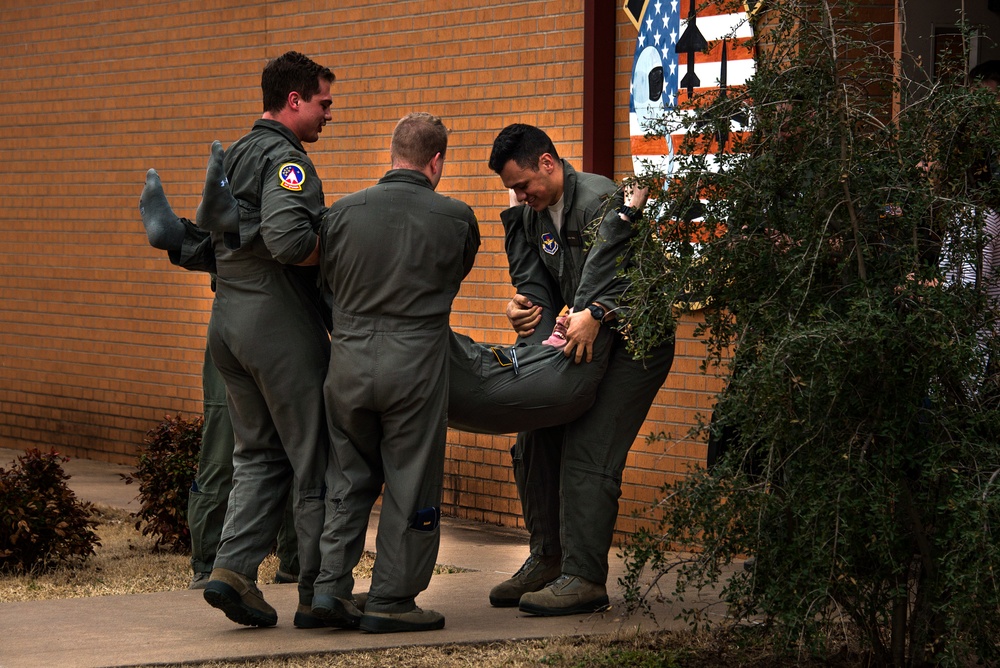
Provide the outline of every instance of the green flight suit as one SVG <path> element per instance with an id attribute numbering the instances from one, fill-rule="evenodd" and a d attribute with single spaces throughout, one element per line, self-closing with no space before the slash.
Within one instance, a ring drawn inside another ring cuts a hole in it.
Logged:
<path id="1" fill-rule="evenodd" d="M 451 428 L 469 432 L 499 434 L 538 429 L 567 423 L 581 416 L 593 403 L 597 390 L 607 366 L 612 342 L 610 331 L 602 331 L 595 342 L 593 361 L 589 364 L 577 364 L 558 348 L 537 344 L 510 347 L 479 344 L 467 336 L 452 332 L 450 338 L 450 370 L 448 421 Z"/>
<path id="2" fill-rule="evenodd" d="M 595 346 L 594 359 L 590 364 L 575 364 L 558 349 L 536 343 L 529 346 L 522 338 L 512 351 L 510 346 L 477 343 L 468 336 L 452 332 L 450 336 L 449 371 L 449 426 L 462 431 L 497 434 L 523 431 L 564 424 L 579 417 L 593 402 L 597 387 L 606 368 L 611 346 L 611 333 L 602 329 Z M 206 255 L 202 242 L 208 233 L 191 225 L 184 243 L 188 255 L 203 259 L 197 269 L 204 271 L 215 271 L 214 252 Z M 559 293 L 555 289 L 550 293 L 545 283 L 546 275 L 543 270 L 535 292 L 523 291 L 539 303 L 555 303 L 548 295 Z M 548 336 L 556 320 L 553 316 L 549 325 L 539 325 L 539 342 Z M 551 314 L 553 309 L 547 308 L 545 314 Z"/>
<path id="3" fill-rule="evenodd" d="M 299 603 L 311 605 L 313 583 L 319 568 L 319 542 L 324 516 L 325 475 L 329 454 L 322 390 L 329 355 L 328 312 L 319 289 L 317 268 L 294 266 L 308 258 L 316 246 L 319 225 L 325 206 L 321 182 L 299 139 L 285 126 L 272 120 L 257 120 L 250 132 L 227 149 L 223 165 L 241 209 L 240 234 L 211 233 L 215 254 L 217 285 L 209 331 L 211 354 L 224 379 L 235 436 L 233 486 L 215 565 L 255 578 L 259 564 L 269 552 L 283 519 L 285 497 L 291 486 L 300 565 Z"/>
<path id="4" fill-rule="evenodd" d="M 352 570 L 362 555 L 371 508 L 382 491 L 382 503 L 371 584 L 365 612 L 406 612 L 415 608 L 415 597 L 428 586 L 437 555 L 440 537 L 439 521 L 447 429 L 450 309 L 461 282 L 471 269 L 480 241 L 478 222 L 469 206 L 434 192 L 431 182 L 419 171 L 397 169 L 387 172 L 376 185 L 340 199 L 327 213 L 323 226 L 322 270 L 324 282 L 331 291 L 334 310 L 330 365 L 324 389 L 334 456 L 330 470 L 330 498 L 322 543 L 323 564 L 315 592 L 350 598 L 354 584 Z"/>
<path id="5" fill-rule="evenodd" d="M 632 360 L 619 333 L 612 329 L 610 359 L 592 406 L 568 425 L 520 433 L 512 451 L 515 477 L 533 555 L 562 557 L 562 574 L 575 575 L 596 583 L 606 583 L 608 569 L 607 556 L 611 546 L 626 456 L 671 365 L 674 351 L 673 332 L 664 332 L 665 341 L 644 360 Z M 538 213 L 525 205 L 514 207 L 501 214 L 513 287 L 555 311 L 567 304 L 579 312 L 595 301 L 612 310 L 618 310 L 628 283 L 619 274 L 622 263 L 628 263 L 632 227 L 616 213 L 624 201 L 614 182 L 604 177 L 577 171 L 564 160 L 563 229 L 557 231 L 547 210 Z M 539 328 L 529 341 L 549 335 L 547 330 Z"/>

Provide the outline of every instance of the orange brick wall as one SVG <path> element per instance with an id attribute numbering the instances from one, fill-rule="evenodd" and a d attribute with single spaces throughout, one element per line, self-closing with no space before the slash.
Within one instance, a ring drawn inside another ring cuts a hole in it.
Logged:
<path id="1" fill-rule="evenodd" d="M 211 299 L 207 276 L 180 271 L 147 245 L 137 208 L 146 168 L 156 167 L 178 214 L 194 216 L 211 140 L 227 145 L 246 132 L 260 112 L 259 73 L 266 60 L 294 47 L 336 72 L 334 120 L 309 150 L 324 181 L 328 202 L 375 181 L 388 165 L 388 140 L 396 120 L 411 109 L 440 114 L 452 130 L 447 168 L 439 191 L 468 201 L 481 219 L 484 242 L 476 266 L 454 307 L 454 326 L 481 341 L 512 342 L 502 311 L 510 293 L 498 216 L 508 197 L 486 162 L 493 137 L 506 124 L 520 120 L 547 128 L 565 158 L 581 165 L 583 110 L 583 2 L 473 0 L 407 1 L 313 0 L 309 2 L 55 0 L 0 10 L 0 81 L 0 287 L 0 447 L 55 447 L 70 456 L 131 463 L 144 433 L 167 413 L 200 413 L 200 370 Z M 697 371 L 701 345 L 689 341 L 692 325 L 684 325 L 675 368 L 651 412 L 643 433 L 664 431 L 670 438 L 648 446 L 640 437 L 629 461 L 620 529 L 634 527 L 627 515 L 649 501 L 665 479 L 704 458 L 704 446 L 682 440 L 698 409 L 707 407 L 710 384 Z M 520 511 L 510 472 L 508 451 L 512 438 L 452 433 L 448 452 L 446 510 L 456 516 L 520 526 Z M 636 31 L 619 10 L 616 109 L 616 173 L 630 173 L 627 115 L 629 72 Z"/>

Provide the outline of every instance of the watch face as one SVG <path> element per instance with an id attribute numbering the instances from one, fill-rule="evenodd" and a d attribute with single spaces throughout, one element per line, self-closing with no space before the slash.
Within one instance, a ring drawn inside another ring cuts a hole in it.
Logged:
<path id="1" fill-rule="evenodd" d="M 595 319 L 601 320 L 605 317 L 605 313 L 604 309 L 596 305 L 589 305 L 588 308 Z"/>

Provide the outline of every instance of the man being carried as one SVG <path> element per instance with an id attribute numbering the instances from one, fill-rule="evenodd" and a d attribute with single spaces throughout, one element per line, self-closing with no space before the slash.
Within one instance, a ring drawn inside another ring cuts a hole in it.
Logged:
<path id="1" fill-rule="evenodd" d="M 610 330 L 604 327 L 594 343 L 592 363 L 576 364 L 551 343 L 565 344 L 558 333 L 566 331 L 563 325 L 555 325 L 556 333 L 548 345 L 528 339 L 521 339 L 516 346 L 480 344 L 466 335 L 451 331 L 449 337 L 449 356 L 450 370 L 448 419 L 450 427 L 469 432 L 499 434 L 538 429 L 571 421 L 583 414 L 591 405 L 608 361 L 611 344 Z M 199 209 L 198 225 L 173 213 L 156 172 L 152 169 L 148 172 L 143 199 L 157 205 L 144 207 L 143 219 L 148 229 L 167 230 L 176 234 L 184 246 L 182 267 L 215 272 L 214 252 L 210 246 L 211 239 L 205 225 L 221 230 L 221 223 L 207 222 L 200 217 L 206 206 L 204 199 Z M 215 200 L 213 207 L 226 209 L 233 200 L 228 184 L 208 180 L 203 197 Z M 209 167 L 220 159 L 221 153 L 213 152 Z M 535 295 L 536 304 L 550 303 Z M 238 229 L 230 224 L 226 232 Z M 547 333 L 554 330 L 550 323 Z"/>

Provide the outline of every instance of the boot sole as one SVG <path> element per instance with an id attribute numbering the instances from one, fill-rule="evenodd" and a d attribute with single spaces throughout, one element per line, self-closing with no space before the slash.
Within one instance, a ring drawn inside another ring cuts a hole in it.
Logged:
<path id="1" fill-rule="evenodd" d="M 237 591 L 226 583 L 218 581 L 211 581 L 204 590 L 204 598 L 211 606 L 223 611 L 227 618 L 234 622 L 245 626 L 264 627 L 276 626 L 277 621 L 277 614 L 270 615 L 244 604 L 241 597 Z"/>
<path id="2" fill-rule="evenodd" d="M 304 629 L 330 628 L 331 624 L 314 614 L 310 614 L 302 612 L 296 612 L 294 616 L 293 624 L 295 628 Z"/>
<path id="3" fill-rule="evenodd" d="M 518 607 L 520 599 L 506 598 L 498 598 L 491 595 L 489 599 L 491 606 L 501 608 Z"/>
<path id="4" fill-rule="evenodd" d="M 312 610 L 313 616 L 324 622 L 326 626 L 345 629 L 355 629 L 359 628 L 362 618 L 351 614 L 340 600 L 333 598 L 328 605 L 325 601 L 319 605 L 313 605 Z"/>
<path id="5" fill-rule="evenodd" d="M 360 622 L 360 629 L 365 632 L 374 633 L 417 632 L 444 629 L 445 624 L 444 618 L 428 622 L 411 622 L 393 618 L 364 614 Z"/>
<path id="6" fill-rule="evenodd" d="M 522 603 L 518 606 L 520 611 L 529 614 L 537 616 L 562 616 L 582 614 L 589 614 L 606 610 L 611 607 L 607 596 L 570 607 L 560 608 L 545 607 L 528 603 Z"/>

